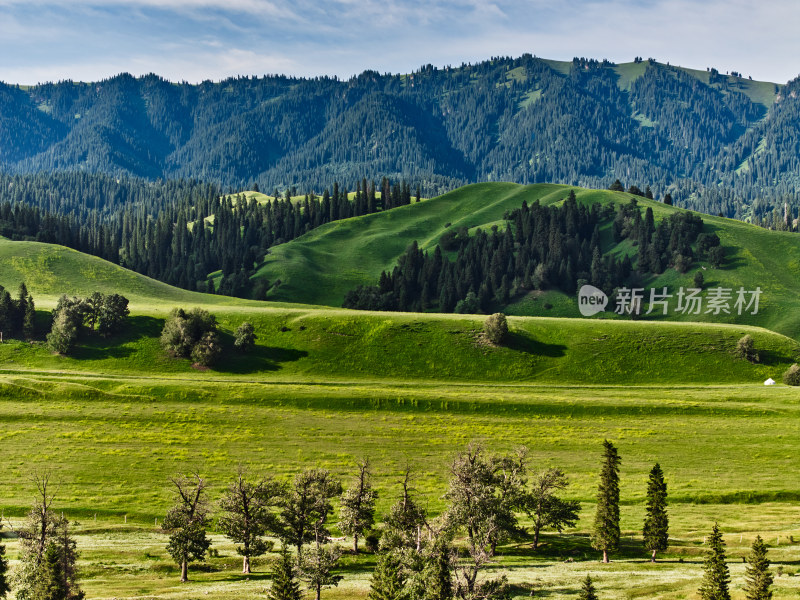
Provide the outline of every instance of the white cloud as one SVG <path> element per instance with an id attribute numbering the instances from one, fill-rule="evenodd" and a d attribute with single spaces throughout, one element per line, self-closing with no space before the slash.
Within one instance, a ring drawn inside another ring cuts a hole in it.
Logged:
<path id="1" fill-rule="evenodd" d="M 799 72 L 800 40 L 794 30 L 800 19 L 800 3 L 791 0 L 581 0 L 565 2 L 554 0 L 169 0 L 73 0 L 67 7 L 52 0 L 0 0 L 0 80 L 27 82 L 45 79 L 106 77 L 122 71 L 137 73 L 153 71 L 173 79 L 196 81 L 238 74 L 281 72 L 298 75 L 336 74 L 344 78 L 367 69 L 405 73 L 427 63 L 440 65 L 479 61 L 495 55 L 517 56 L 525 52 L 563 61 L 578 55 L 626 62 L 639 55 L 703 70 L 707 66 L 751 74 L 754 78 L 784 82 Z"/>

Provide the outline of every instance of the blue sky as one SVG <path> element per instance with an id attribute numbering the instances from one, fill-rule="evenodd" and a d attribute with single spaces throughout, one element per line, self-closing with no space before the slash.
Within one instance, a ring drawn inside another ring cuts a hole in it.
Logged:
<path id="1" fill-rule="evenodd" d="M 568 60 L 576 55 L 625 62 L 638 55 L 693 68 L 717 67 L 720 71 L 736 70 L 755 79 L 784 82 L 800 74 L 800 37 L 795 33 L 800 20 L 800 3 L 796 0 L 568 0 L 519 0 L 488 2 L 473 0 L 224 0 L 67 0 L 0 0 L 0 81 L 25 84 L 64 79 L 92 81 L 127 72 L 137 75 L 154 72 L 174 81 L 217 80 L 228 76 L 280 73 L 308 76 L 328 74 L 348 77 L 369 68 L 383 72 L 408 72 L 428 63 L 443 66 L 529 52 L 541 57 Z"/>

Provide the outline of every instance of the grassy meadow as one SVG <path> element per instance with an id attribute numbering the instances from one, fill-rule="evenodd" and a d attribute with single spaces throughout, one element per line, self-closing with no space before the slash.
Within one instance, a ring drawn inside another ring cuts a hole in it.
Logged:
<path id="1" fill-rule="evenodd" d="M 571 319 L 577 310 L 572 299 L 552 291 L 519 299 L 506 345 L 489 346 L 479 334 L 484 316 L 361 312 L 299 304 L 248 301 L 179 290 L 71 250 L 44 244 L 0 240 L 0 284 L 13 291 L 24 279 L 39 307 L 39 340 L 0 343 L 0 506 L 5 522 L 3 533 L 13 565 L 19 552 L 16 532 L 34 496 L 30 475 L 50 471 L 58 486 L 55 508 L 67 515 L 77 532 L 83 586 L 89 598 L 262 599 L 270 583 L 269 556 L 254 561 L 255 573 L 245 578 L 232 544 L 215 532 L 212 539 L 219 554 L 192 568 L 190 584 L 182 584 L 165 550 L 166 537 L 158 527 L 171 503 L 170 475 L 196 470 L 208 478 L 214 503 L 239 466 L 287 481 L 303 468 L 323 465 L 347 482 L 357 458 L 370 457 L 382 516 L 397 496 L 403 467 L 415 468 L 414 488 L 431 515 L 442 511 L 450 458 L 473 440 L 498 453 L 526 445 L 532 470 L 558 465 L 571 477 L 567 497 L 582 502 L 582 518 L 574 530 L 546 535 L 542 549 L 533 553 L 527 540 L 514 540 L 501 547 L 494 568 L 507 573 L 516 597 L 574 598 L 587 572 L 595 578 L 602 599 L 694 599 L 700 582 L 703 540 L 717 520 L 726 536 L 735 600 L 743 599 L 743 557 L 756 534 L 765 537 L 777 572 L 775 599 L 796 598 L 800 592 L 800 453 L 800 397 L 795 387 L 762 385 L 766 377 L 777 379 L 800 355 L 796 270 L 800 253 L 795 237 L 704 215 L 706 223 L 734 253 L 725 269 L 705 271 L 708 285 L 762 286 L 763 313 L 737 323 Z M 526 201 L 559 202 L 568 187 L 483 184 L 385 213 L 334 223 L 273 250 L 260 274 L 284 282 L 276 299 L 335 304 L 337 295 L 391 265 L 412 238 L 431 249 L 448 224 L 471 228 L 499 221 L 505 211 Z M 87 295 L 94 291 L 124 293 L 132 302 L 128 329 L 113 338 L 86 337 L 71 356 L 54 356 L 41 340 L 59 294 Z M 203 370 L 164 354 L 157 339 L 170 308 L 201 306 L 216 314 L 227 351 L 215 369 Z M 610 565 L 602 565 L 589 543 L 602 441 L 610 438 L 620 450 L 623 545 Z M 671 548 L 659 563 L 650 565 L 640 537 L 647 475 L 656 460 L 663 466 L 670 492 Z M 366 599 L 374 554 L 344 555 L 341 586 L 322 592 L 330 600 Z M 233 331 L 244 320 L 254 323 L 259 343 L 247 356 L 232 352 Z M 752 335 L 761 360 L 754 365 L 733 355 L 736 342 L 744 333 Z M 579 192 L 579 201 L 628 201 L 629 195 L 589 190 Z M 669 271 L 651 284 L 678 285 L 692 277 Z M 657 219 L 676 210 L 654 202 Z"/>

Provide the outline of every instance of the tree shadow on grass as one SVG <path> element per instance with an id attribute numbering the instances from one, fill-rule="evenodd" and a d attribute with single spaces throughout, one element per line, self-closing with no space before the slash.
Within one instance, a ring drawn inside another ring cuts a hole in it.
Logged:
<path id="1" fill-rule="evenodd" d="M 512 350 L 540 356 L 555 357 L 553 358 L 562 357 L 566 354 L 567 347 L 559 344 L 546 344 L 524 334 L 516 332 L 509 332 L 503 342 L 503 345 Z"/>
<path id="2" fill-rule="evenodd" d="M 309 355 L 307 351 L 288 348 L 257 346 L 245 353 L 234 351 L 232 340 L 225 340 L 225 353 L 218 363 L 214 365 L 213 370 L 219 372 L 238 374 L 244 374 L 267 371 L 279 371 L 282 367 L 282 363 L 293 362 Z"/>
<path id="3" fill-rule="evenodd" d="M 122 331 L 106 338 L 93 331 L 85 332 L 79 340 L 78 345 L 70 354 L 72 358 L 85 361 L 106 359 L 110 358 L 119 359 L 128 358 L 136 352 L 136 348 L 126 346 L 143 338 L 158 338 L 163 327 L 164 320 L 147 316 L 129 317 Z"/>

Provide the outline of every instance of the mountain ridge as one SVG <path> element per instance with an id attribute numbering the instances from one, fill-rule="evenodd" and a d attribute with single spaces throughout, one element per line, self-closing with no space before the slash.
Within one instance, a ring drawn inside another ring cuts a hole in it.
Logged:
<path id="1" fill-rule="evenodd" d="M 193 178 L 238 187 L 320 189 L 335 180 L 348 185 L 374 173 L 419 182 L 429 197 L 471 182 L 502 180 L 520 183 L 552 182 L 603 188 L 616 178 L 641 186 L 649 183 L 660 196 L 669 190 L 677 203 L 699 210 L 741 218 L 769 210 L 800 185 L 800 158 L 793 142 L 800 138 L 798 80 L 782 86 L 709 70 L 705 72 L 641 60 L 620 64 L 583 59 L 560 63 L 525 55 L 518 58 L 499 58 L 454 68 L 426 66 L 405 76 L 367 71 L 344 82 L 335 78 L 241 77 L 195 85 L 169 82 L 154 75 L 137 78 L 124 74 L 92 84 L 67 81 L 28 87 L 0 85 L 0 166 L 14 172 L 73 170 L 128 174 L 148 178 Z"/>

